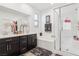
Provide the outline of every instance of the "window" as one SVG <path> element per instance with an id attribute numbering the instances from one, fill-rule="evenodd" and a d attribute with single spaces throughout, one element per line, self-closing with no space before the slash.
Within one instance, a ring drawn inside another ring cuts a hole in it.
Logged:
<path id="1" fill-rule="evenodd" d="M 34 16 L 34 20 L 38 20 L 38 15 L 36 13 Z"/>
<path id="2" fill-rule="evenodd" d="M 36 13 L 34 16 L 34 26 L 37 27 L 38 25 L 38 15 Z"/>

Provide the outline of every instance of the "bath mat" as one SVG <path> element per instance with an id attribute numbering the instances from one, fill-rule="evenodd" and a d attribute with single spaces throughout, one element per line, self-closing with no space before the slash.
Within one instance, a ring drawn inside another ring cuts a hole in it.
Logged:
<path id="1" fill-rule="evenodd" d="M 31 53 L 32 53 L 37 56 L 51 56 L 52 54 L 52 52 L 43 48 L 38 47 L 34 48 L 32 51 L 31 49 Z"/>
<path id="2" fill-rule="evenodd" d="M 55 54 L 55 56 L 61 56 L 63 55 Z"/>

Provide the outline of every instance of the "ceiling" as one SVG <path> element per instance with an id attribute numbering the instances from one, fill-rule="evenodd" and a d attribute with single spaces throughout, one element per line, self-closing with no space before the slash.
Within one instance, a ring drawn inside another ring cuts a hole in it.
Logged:
<path id="1" fill-rule="evenodd" d="M 55 8 L 66 4 L 68 3 L 53 3 L 55 4 L 47 3 L 28 3 L 28 5 L 29 5 L 33 8 L 39 11 L 43 11 L 47 10 L 51 8 Z"/>
<path id="2" fill-rule="evenodd" d="M 40 10 L 38 11 L 42 11 L 51 7 L 52 5 L 49 3 L 29 3 L 29 5 L 35 9 Z"/>

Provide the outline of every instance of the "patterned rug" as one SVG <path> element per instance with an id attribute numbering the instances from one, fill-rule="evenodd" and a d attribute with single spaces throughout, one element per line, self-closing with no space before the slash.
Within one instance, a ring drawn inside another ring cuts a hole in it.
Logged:
<path id="1" fill-rule="evenodd" d="M 63 55 L 55 54 L 55 56 L 61 56 Z"/>
<path id="2" fill-rule="evenodd" d="M 52 52 L 48 50 L 38 47 L 34 48 L 32 51 L 31 49 L 31 53 L 32 53 L 37 56 L 51 56 L 52 54 Z"/>

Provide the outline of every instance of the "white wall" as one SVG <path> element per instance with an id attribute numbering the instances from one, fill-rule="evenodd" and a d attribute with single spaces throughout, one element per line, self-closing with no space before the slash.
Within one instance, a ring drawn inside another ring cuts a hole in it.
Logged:
<path id="1" fill-rule="evenodd" d="M 55 50 L 54 49 L 54 44 L 55 34 L 54 27 L 54 23 L 53 10 L 51 8 L 50 11 L 45 12 L 47 13 L 43 13 L 39 14 L 41 15 L 40 27 L 40 31 L 42 34 L 42 36 L 38 36 L 38 46 L 42 47 L 51 51 Z M 45 24 L 46 18 L 45 20 L 46 15 L 50 15 L 51 20 L 50 18 L 52 25 L 52 32 L 45 32 Z"/>

